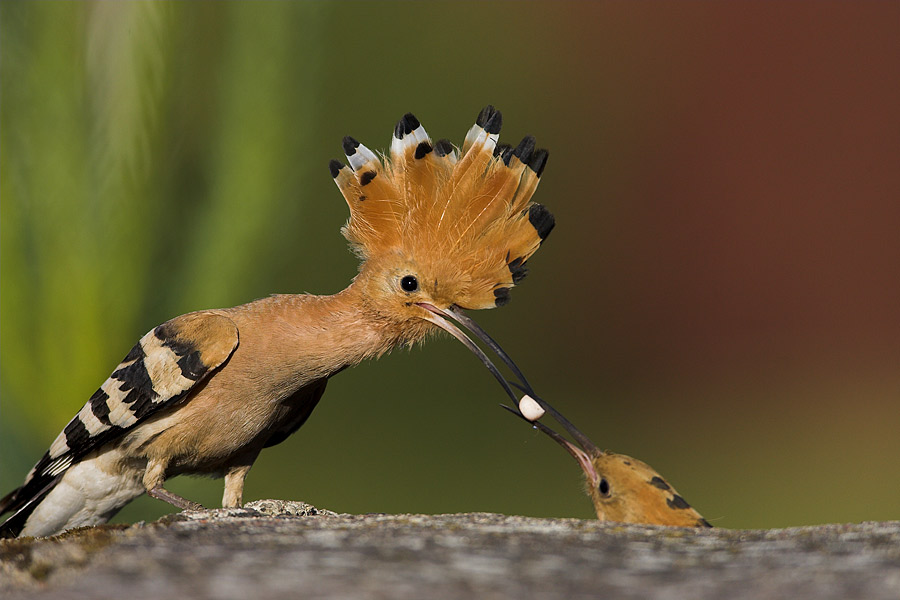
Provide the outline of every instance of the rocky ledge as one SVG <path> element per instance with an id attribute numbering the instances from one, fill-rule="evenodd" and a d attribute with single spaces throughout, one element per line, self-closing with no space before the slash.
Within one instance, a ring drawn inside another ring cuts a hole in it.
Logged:
<path id="1" fill-rule="evenodd" d="M 900 596 L 900 521 L 761 530 L 690 529 L 615 524 L 573 519 L 542 519 L 478 513 L 441 515 L 337 514 L 298 502 L 262 500 L 245 507 L 174 514 L 151 524 L 81 528 L 52 538 L 0 540 L 0 595 L 4 598 L 208 598 L 241 600 L 295 597 L 366 599 L 524 598 L 573 599 L 585 598 L 748 599 L 838 599 L 897 600 Z"/>

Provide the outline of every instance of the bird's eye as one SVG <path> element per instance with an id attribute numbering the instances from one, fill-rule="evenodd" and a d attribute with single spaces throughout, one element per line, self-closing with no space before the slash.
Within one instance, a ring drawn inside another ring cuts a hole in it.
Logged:
<path id="1" fill-rule="evenodd" d="M 610 492 L 610 486 L 608 482 L 605 478 L 601 478 L 601 479 L 598 485 L 598 490 L 602 496 L 608 496 Z"/>
<path id="2" fill-rule="evenodd" d="M 400 284 L 402 289 L 406 292 L 415 292 L 418 288 L 418 282 L 416 277 L 411 275 L 405 275 L 401 280 Z"/>

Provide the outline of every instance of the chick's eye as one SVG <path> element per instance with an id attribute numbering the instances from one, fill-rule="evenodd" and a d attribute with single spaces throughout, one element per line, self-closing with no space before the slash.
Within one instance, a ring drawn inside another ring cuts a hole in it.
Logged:
<path id="1" fill-rule="evenodd" d="M 608 482 L 605 478 L 601 478 L 601 479 L 598 485 L 598 490 L 602 496 L 608 496 L 610 492 L 610 486 Z"/>
<path id="2" fill-rule="evenodd" d="M 407 275 L 402 278 L 400 284 L 402 289 L 406 292 L 415 292 L 418 288 L 418 282 L 415 276 Z"/>

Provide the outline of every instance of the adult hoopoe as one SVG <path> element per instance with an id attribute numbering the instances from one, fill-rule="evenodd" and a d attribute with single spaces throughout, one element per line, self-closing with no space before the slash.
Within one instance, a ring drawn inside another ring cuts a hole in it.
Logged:
<path id="1" fill-rule="evenodd" d="M 581 467 L 585 476 L 585 488 L 593 503 L 598 519 L 620 522 L 689 527 L 713 527 L 683 499 L 671 485 L 646 463 L 628 456 L 601 450 L 569 421 L 545 401 L 537 396 L 526 382 L 522 389 L 528 393 L 520 400 L 518 411 L 507 406 L 503 407 L 527 421 L 556 441 L 574 457 Z M 546 410 L 576 439 L 581 449 L 553 430 L 538 421 Z"/>
<path id="2" fill-rule="evenodd" d="M 487 337 L 462 311 L 498 307 L 509 301 L 509 290 L 526 275 L 526 262 L 554 227 L 554 218 L 543 206 L 530 202 L 549 155 L 528 136 L 517 146 L 497 145 L 502 115 L 490 105 L 482 110 L 459 150 L 446 139 L 433 143 L 412 113 L 404 116 L 394 129 L 389 158 L 382 159 L 350 136 L 342 141 L 350 167 L 332 160 L 330 171 L 349 206 L 351 216 L 342 231 L 362 263 L 350 286 L 333 296 L 276 295 L 233 308 L 195 312 L 172 319 L 145 334 L 62 432 L 19 487 L 0 501 L 0 513 L 13 512 L 0 528 L 0 537 L 54 534 L 69 528 L 105 522 L 130 501 L 144 492 L 182 509 L 200 507 L 162 487 L 167 479 L 180 474 L 224 475 L 223 507 L 241 506 L 244 480 L 261 449 L 280 443 L 305 423 L 322 395 L 329 378 L 345 368 L 421 339 L 442 328 L 474 351 L 502 383 L 503 379 L 487 357 L 449 318 Z"/>

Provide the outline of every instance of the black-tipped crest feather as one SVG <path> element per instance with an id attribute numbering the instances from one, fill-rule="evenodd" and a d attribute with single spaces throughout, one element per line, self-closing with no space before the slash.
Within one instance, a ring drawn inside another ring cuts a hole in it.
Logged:
<path id="1" fill-rule="evenodd" d="M 425 265 L 455 264 L 443 277 L 454 277 L 453 272 L 466 274 L 465 290 L 455 302 L 472 310 L 501 306 L 509 301 L 509 290 L 525 277 L 524 261 L 535 252 L 554 224 L 547 210 L 530 202 L 539 181 L 533 168 L 542 169 L 547 152 L 534 150 L 534 137 L 526 136 L 514 147 L 497 142 L 502 120 L 501 112 L 490 105 L 481 110 L 458 152 L 447 139 L 433 143 L 417 118 L 409 112 L 396 123 L 388 160 L 381 161 L 373 152 L 348 135 L 343 142 L 354 177 L 339 168 L 335 180 L 350 208 L 350 219 L 342 230 L 356 252 L 364 261 L 385 253 L 398 253 Z M 509 257 L 522 260 L 510 265 Z"/>
<path id="2" fill-rule="evenodd" d="M 526 136 L 515 149 L 512 153 L 523 163 L 528 164 L 531 159 L 535 146 L 535 138 L 532 136 Z"/>
<path id="3" fill-rule="evenodd" d="M 435 153 L 438 157 L 443 157 L 451 154 L 454 150 L 453 144 L 449 140 L 445 139 L 442 139 L 436 142 L 434 149 Z"/>
<path id="4" fill-rule="evenodd" d="M 555 225 L 555 218 L 543 205 L 535 203 L 529 208 L 529 221 L 537 231 L 539 236 L 542 241 L 546 239 Z"/>
<path id="5" fill-rule="evenodd" d="M 546 149 L 538 149 L 533 154 L 528 164 L 529 168 L 536 173 L 539 178 L 542 174 L 547 162 L 549 153 Z"/>
<path id="6" fill-rule="evenodd" d="M 345 136 L 342 141 L 342 148 L 344 152 L 348 157 L 356 153 L 356 149 L 360 144 L 357 140 L 350 136 Z"/>
<path id="7" fill-rule="evenodd" d="M 416 117 L 411 113 L 407 113 L 400 119 L 395 127 L 394 135 L 397 139 L 401 139 L 415 130 L 420 126 L 420 123 Z"/>

